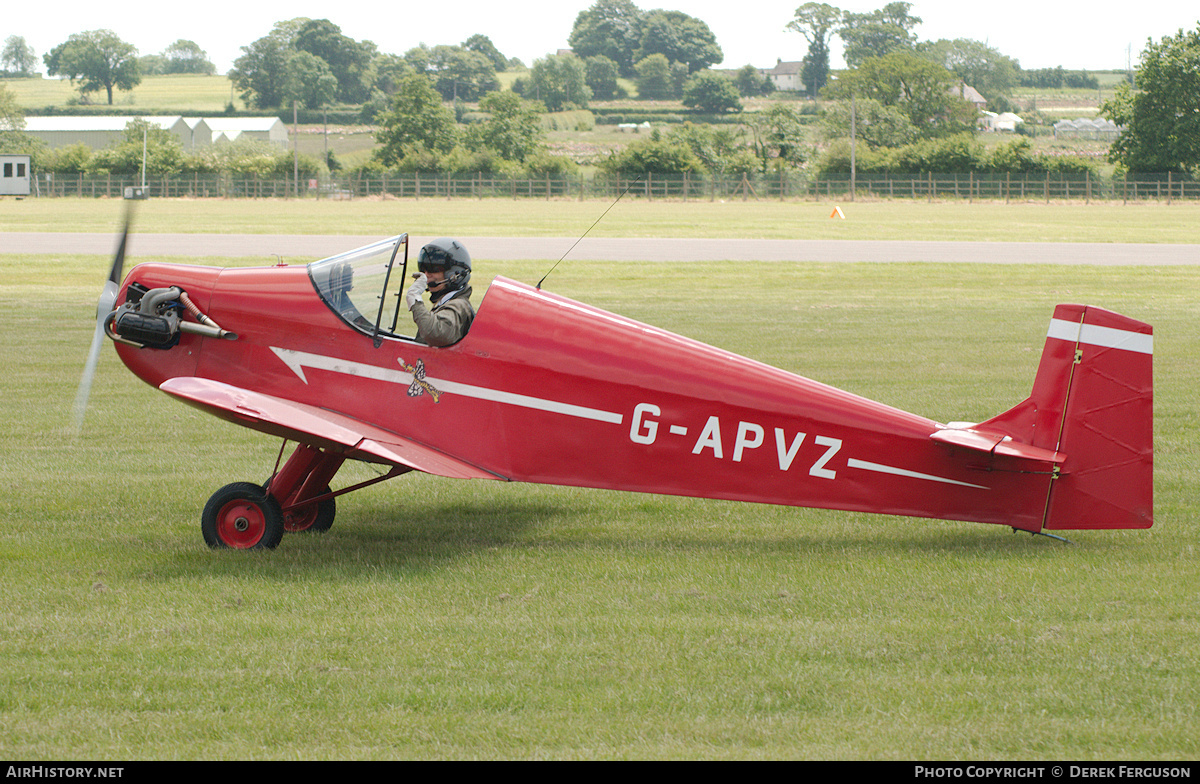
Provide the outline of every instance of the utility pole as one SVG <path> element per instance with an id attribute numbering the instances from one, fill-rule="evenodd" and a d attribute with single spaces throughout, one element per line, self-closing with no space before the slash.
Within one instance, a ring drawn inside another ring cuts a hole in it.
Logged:
<path id="1" fill-rule="evenodd" d="M 850 196 L 849 200 L 853 203 L 856 187 L 856 97 L 852 93 L 851 106 L 851 121 L 850 125 L 851 135 L 850 174 Z"/>
<path id="2" fill-rule="evenodd" d="M 294 195 L 297 199 L 299 192 L 298 181 L 298 114 L 297 101 L 293 100 L 293 147 L 294 169 Z"/>

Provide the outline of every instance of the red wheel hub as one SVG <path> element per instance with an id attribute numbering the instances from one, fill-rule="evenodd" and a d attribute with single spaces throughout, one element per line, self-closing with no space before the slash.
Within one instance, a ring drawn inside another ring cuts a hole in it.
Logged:
<path id="1" fill-rule="evenodd" d="M 222 506 L 217 515 L 216 528 L 217 534 L 228 547 L 240 549 L 249 549 L 255 546 L 262 538 L 266 530 L 266 521 L 264 512 L 258 505 L 248 500 L 238 499 L 229 502 Z"/>
<path id="2" fill-rule="evenodd" d="M 317 504 L 310 504 L 306 506 L 284 512 L 284 529 L 289 532 L 298 532 L 305 531 L 313 525 L 317 518 L 319 509 Z"/>

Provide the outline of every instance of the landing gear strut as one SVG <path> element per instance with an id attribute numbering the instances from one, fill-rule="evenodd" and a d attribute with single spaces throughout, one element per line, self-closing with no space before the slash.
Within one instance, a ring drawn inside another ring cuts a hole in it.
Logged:
<path id="1" fill-rule="evenodd" d="M 330 490 L 330 483 L 346 459 L 343 454 L 300 443 L 286 462 L 264 485 L 242 482 L 227 485 L 216 492 L 204 507 L 201 526 L 204 539 L 210 548 L 273 549 L 279 544 L 285 532 L 325 532 L 332 526 L 336 513 L 335 497 L 410 471 L 407 467 L 393 466 L 389 473 L 335 492 Z"/>

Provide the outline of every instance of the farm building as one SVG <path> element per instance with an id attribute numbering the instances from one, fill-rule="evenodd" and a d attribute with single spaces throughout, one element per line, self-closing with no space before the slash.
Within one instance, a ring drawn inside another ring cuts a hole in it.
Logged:
<path id="1" fill-rule="evenodd" d="M 219 141 L 240 138 L 257 138 L 283 146 L 288 145 L 287 127 L 277 117 L 255 118 L 187 118 L 180 116 L 154 117 L 141 118 L 169 131 L 179 139 L 184 149 L 188 151 L 207 146 Z M 139 118 L 132 116 L 52 116 L 48 117 L 27 117 L 25 131 L 53 148 L 82 143 L 94 149 L 102 149 L 122 139 L 128 122 Z"/>
<path id="2" fill-rule="evenodd" d="M 52 116 L 48 117 L 26 117 L 25 132 L 41 140 L 53 148 L 82 143 L 94 149 L 102 149 L 122 139 L 128 123 L 139 118 L 132 116 Z M 202 121 L 191 125 L 182 116 L 150 116 L 140 118 L 169 131 L 178 138 L 185 149 L 211 144 L 211 135 Z"/>
<path id="3" fill-rule="evenodd" d="M 255 139 L 271 142 L 283 147 L 287 146 L 289 140 L 287 127 L 278 117 L 261 117 L 259 118 L 205 118 L 204 120 L 211 130 L 212 142 L 233 141 L 240 139 Z"/>

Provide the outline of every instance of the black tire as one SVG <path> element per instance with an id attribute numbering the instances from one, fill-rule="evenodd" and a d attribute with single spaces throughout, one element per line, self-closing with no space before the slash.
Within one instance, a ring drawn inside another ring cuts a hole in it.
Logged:
<path id="1" fill-rule="evenodd" d="M 284 531 L 283 515 L 277 501 L 265 493 L 259 485 L 247 482 L 227 484 L 211 496 L 202 513 L 201 529 L 205 541 L 210 548 L 257 549 L 274 549 L 282 539 Z"/>
<path id="2" fill-rule="evenodd" d="M 328 531 L 333 524 L 336 513 L 336 500 L 333 496 L 319 502 L 294 509 L 283 514 L 285 531 L 289 533 L 322 533 Z M 326 487 L 321 494 L 331 493 L 330 488 Z"/>

